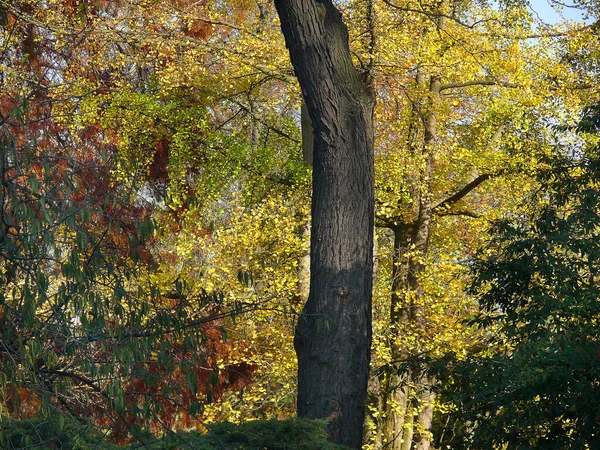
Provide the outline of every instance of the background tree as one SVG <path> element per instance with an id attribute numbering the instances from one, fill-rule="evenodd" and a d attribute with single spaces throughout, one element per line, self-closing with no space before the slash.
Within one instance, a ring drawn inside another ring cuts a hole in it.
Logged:
<path id="1" fill-rule="evenodd" d="M 181 227 L 196 193 L 208 208 L 239 173 L 229 161 L 240 167 L 253 148 L 236 136 L 216 135 L 207 115 L 206 95 L 184 96 L 193 84 L 207 82 L 200 69 L 181 80 L 173 76 L 172 67 L 207 55 L 183 48 L 180 41 L 206 42 L 209 26 L 181 13 L 169 22 L 163 14 L 173 15 L 159 4 L 140 5 L 44 4 L 22 2 L 18 4 L 2 4 L 3 32 L 2 77 L 6 87 L 2 100 L 4 215 L 9 233 L 3 240 L 6 294 L 2 312 L 4 326 L 3 398 L 10 413 L 34 414 L 38 405 L 85 419 L 93 417 L 116 438 L 136 429 L 130 425 L 156 427 L 191 424 L 186 409 L 195 414 L 228 384 L 239 384 L 252 371 L 248 365 L 234 363 L 229 369 L 222 362 L 228 360 L 219 328 L 209 323 L 246 308 L 240 301 L 226 302 L 217 286 L 193 287 L 181 272 L 164 270 L 186 254 L 169 246 L 169 229 Z M 276 183 L 267 174 L 247 192 Z M 185 230 L 196 238 L 207 235 L 207 226 Z M 183 33 L 175 42 L 167 39 L 171 26 Z M 195 151 L 205 138 L 215 153 Z M 25 396 L 31 409 L 19 408 L 19 399 Z M 211 172 L 212 178 L 199 176 L 200 167 Z M 29 362 L 24 370 L 17 370 L 26 358 Z M 152 48 L 152 60 L 142 50 Z"/>
<path id="2" fill-rule="evenodd" d="M 492 445 L 513 448 L 577 448 L 598 446 L 598 402 L 596 386 L 599 360 L 597 299 L 598 221 L 598 109 L 589 109 L 579 127 L 579 131 L 594 132 L 594 137 L 587 143 L 580 139 L 569 145 L 561 134 L 556 138 L 554 155 L 545 160 L 545 168 L 539 172 L 540 189 L 532 192 L 522 210 L 531 211 L 525 215 L 511 215 L 495 224 L 493 238 L 479 254 L 474 264 L 475 280 L 472 288 L 484 308 L 474 321 L 485 329 L 495 330 L 491 338 L 499 343 L 492 350 L 470 358 L 461 365 L 454 384 L 460 397 L 460 413 L 465 422 L 462 438 L 452 448 L 488 448 Z"/>
<path id="3" fill-rule="evenodd" d="M 516 5 L 501 11 L 484 4 L 465 2 L 388 2 L 379 6 L 376 33 L 380 46 L 375 58 L 374 83 L 379 97 L 375 115 L 377 210 L 379 274 L 375 296 L 376 342 L 371 394 L 370 435 L 375 448 L 384 444 L 396 448 L 427 448 L 430 444 L 433 410 L 445 407 L 435 401 L 436 380 L 428 374 L 429 362 L 447 353 L 466 354 L 479 338 L 478 331 L 460 324 L 460 318 L 477 305 L 463 292 L 467 278 L 464 262 L 486 236 L 488 220 L 513 207 L 519 196 L 519 190 L 532 183 L 529 173 L 537 166 L 534 150 L 546 132 L 543 118 L 555 115 L 555 102 L 569 103 L 569 112 L 575 111 L 580 100 L 575 73 L 548 51 L 561 45 L 559 41 L 523 41 L 532 32 L 530 12 Z M 369 60 L 366 47 L 356 44 L 359 61 Z M 352 29 L 357 43 L 364 32 L 361 26 Z M 353 23 L 359 23 L 360 9 L 353 9 Z M 416 29 L 421 39 L 411 39 Z M 578 29 L 562 31 L 577 35 Z"/>

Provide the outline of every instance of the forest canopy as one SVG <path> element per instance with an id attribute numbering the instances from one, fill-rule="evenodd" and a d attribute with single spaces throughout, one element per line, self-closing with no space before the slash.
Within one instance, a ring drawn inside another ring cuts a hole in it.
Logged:
<path id="1" fill-rule="evenodd" d="M 559 11 L 577 11 L 582 20 L 547 23 L 534 2 L 473 0 L 233 1 L 145 0 L 0 0 L 0 448 L 342 448 L 409 450 L 458 449 L 596 448 L 600 434 L 598 289 L 600 42 L 597 1 L 548 2 Z M 333 363 L 340 373 L 326 382 L 315 370 Z M 318 421 L 290 420 L 297 415 Z"/>

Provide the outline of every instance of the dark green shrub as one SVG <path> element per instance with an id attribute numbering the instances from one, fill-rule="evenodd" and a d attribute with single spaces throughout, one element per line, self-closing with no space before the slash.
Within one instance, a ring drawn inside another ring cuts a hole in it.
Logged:
<path id="1" fill-rule="evenodd" d="M 230 450 L 238 449 L 251 450 L 339 450 L 347 448 L 327 442 L 325 430 L 326 422 L 297 419 L 282 420 L 254 421 L 238 425 L 227 423 L 214 424 L 209 427 L 214 435 L 208 434 L 200 434 L 195 432 L 177 433 L 171 435 L 163 440 L 161 450 L 174 450 L 179 449 L 183 450 L 191 448 L 195 450 L 209 450 L 222 448 L 219 443 Z"/>
<path id="2" fill-rule="evenodd" d="M 474 276 L 473 289 L 483 309 L 474 322 L 489 330 L 496 343 L 480 355 L 474 355 L 460 362 L 453 385 L 457 424 L 464 424 L 455 441 L 449 443 L 453 449 L 596 449 L 600 446 L 600 146 L 563 148 L 565 144 L 557 145 L 556 154 L 545 159 L 546 168 L 538 173 L 539 187 L 524 204 L 521 212 L 495 224 L 493 238 L 472 262 Z M 600 111 L 597 107 L 588 111 L 579 131 L 600 133 Z"/>
<path id="3" fill-rule="evenodd" d="M 0 417 L 0 448 L 4 450 L 28 449 L 43 450 L 90 450 L 94 449 L 111 450 L 117 450 L 122 448 L 112 444 L 86 426 L 70 420 L 58 417 L 54 420 L 39 418 L 20 420 L 14 420 Z"/>
<path id="4" fill-rule="evenodd" d="M 327 442 L 325 430 L 326 422 L 297 419 L 281 420 L 253 421 L 238 425 L 227 423 L 210 424 L 211 433 L 205 434 L 195 431 L 170 433 L 162 438 L 147 439 L 142 443 L 137 443 L 125 446 L 119 446 L 110 442 L 106 437 L 72 420 L 52 420 L 37 418 L 25 420 L 15 420 L 2 418 L 0 422 L 0 449 L 5 450 L 29 449 L 42 450 L 135 450 L 139 449 L 166 450 L 212 450 L 224 448 L 228 450 L 342 450 L 347 448 Z"/>

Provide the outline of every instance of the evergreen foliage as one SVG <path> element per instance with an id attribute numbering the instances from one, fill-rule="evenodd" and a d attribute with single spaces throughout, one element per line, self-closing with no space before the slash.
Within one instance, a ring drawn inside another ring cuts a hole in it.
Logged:
<path id="1" fill-rule="evenodd" d="M 568 152 L 564 145 L 558 145 L 554 156 L 548 158 L 538 176 L 540 187 L 523 206 L 522 211 L 496 223 L 488 246 L 480 252 L 473 266 L 475 278 L 471 289 L 477 294 L 484 311 L 474 321 L 494 335 L 490 340 L 496 343 L 495 349 L 471 358 L 461 364 L 455 381 L 460 405 L 458 412 L 464 425 L 459 441 L 450 443 L 452 448 L 568 449 L 599 448 L 600 442 L 600 288 L 597 281 L 600 267 L 600 150 L 597 145 Z M 590 108 L 580 125 L 579 132 L 598 132 L 598 108 Z"/>
<path id="2" fill-rule="evenodd" d="M 48 420 L 41 418 L 36 418 L 21 420 L 14 420 L 3 418 L 0 422 L 0 447 L 7 450 L 29 448 L 43 450 L 90 450 L 96 448 L 106 450 L 119 450 L 120 446 L 110 443 L 100 434 L 71 420 L 65 420 L 65 416 L 59 415 L 52 420 Z"/>
<path id="3" fill-rule="evenodd" d="M 180 433 L 168 436 L 163 442 L 161 450 L 183 450 L 190 447 L 199 450 L 209 450 L 222 448 L 219 443 L 223 444 L 227 449 L 272 450 L 342 450 L 346 447 L 328 442 L 325 430 L 325 422 L 301 419 L 254 421 L 248 422 L 238 425 L 227 423 L 214 424 L 210 426 L 212 434 L 200 434 L 196 432 Z"/>
<path id="4" fill-rule="evenodd" d="M 211 450 L 215 449 L 276 450 L 342 450 L 346 447 L 327 442 L 325 431 L 325 422 L 298 419 L 282 420 L 253 421 L 238 425 L 230 423 L 218 423 L 210 426 L 210 433 L 204 434 L 197 432 L 169 432 L 165 437 L 158 439 L 154 438 L 149 434 L 137 443 L 121 446 L 109 442 L 105 436 L 70 420 L 45 420 L 36 418 L 24 420 L 3 420 L 0 424 L 0 443 L 3 449 L 10 450 L 20 449 L 24 447 L 42 450 L 91 450 L 95 449 L 112 450 L 132 450 L 142 448 L 149 448 L 155 450 Z"/>

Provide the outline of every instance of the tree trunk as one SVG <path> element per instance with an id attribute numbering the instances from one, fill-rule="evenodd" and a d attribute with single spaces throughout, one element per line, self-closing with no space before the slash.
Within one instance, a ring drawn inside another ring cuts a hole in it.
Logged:
<path id="1" fill-rule="evenodd" d="M 392 359 L 386 378 L 384 401 L 385 421 L 383 431 L 384 440 L 386 447 L 392 450 L 401 450 L 404 437 L 404 427 L 410 394 L 410 370 L 406 363 L 409 356 L 402 344 L 402 337 L 399 333 L 399 326 L 409 320 L 409 306 L 405 298 L 408 287 L 407 275 L 409 268 L 408 250 L 410 246 L 410 226 L 398 226 L 393 228 L 394 236 L 394 245 L 392 261 L 392 274 L 390 324 L 392 331 L 389 345 Z"/>
<path id="2" fill-rule="evenodd" d="M 300 417 L 329 419 L 328 432 L 330 441 L 361 449 L 370 356 L 374 205 L 373 139 L 372 122 L 374 98 L 353 66 L 348 44 L 348 34 L 340 13 L 329 0 L 275 0 L 281 23 L 281 27 L 314 129 L 312 223 L 311 232 L 311 277 L 309 298 L 299 319 L 294 342 L 298 360 L 298 413 Z"/>
<path id="3" fill-rule="evenodd" d="M 402 440 L 400 450 L 411 450 L 412 446 L 412 441 L 414 429 L 414 410 L 411 402 L 409 402 L 404 419 L 402 434 Z"/>
<path id="4" fill-rule="evenodd" d="M 309 166 L 313 166 L 314 140 L 314 132 L 308 109 L 305 102 L 302 102 L 301 109 L 301 122 L 302 144 L 302 149 L 303 161 L 305 165 Z"/>
<path id="5" fill-rule="evenodd" d="M 410 393 L 409 373 L 405 371 L 401 372 L 396 371 L 388 375 L 388 379 L 387 388 L 390 392 L 385 393 L 386 403 L 386 416 L 383 431 L 383 435 L 386 449 L 396 450 L 400 450 L 404 447 L 402 445 L 406 437 L 404 424 L 408 420 L 407 415 L 410 408 L 408 402 L 411 392 Z"/>
<path id="6" fill-rule="evenodd" d="M 302 149 L 303 161 L 306 166 L 312 166 L 314 141 L 314 136 L 312 124 L 304 101 L 301 106 L 301 121 L 302 143 Z M 303 304 L 307 301 L 310 289 L 310 250 L 308 247 L 306 252 L 302 255 L 299 262 L 297 274 L 298 276 L 298 293 Z M 300 237 L 303 243 L 310 240 L 310 222 L 307 218 L 300 231 Z"/>
<path id="7" fill-rule="evenodd" d="M 431 443 L 431 429 L 433 417 L 433 403 L 435 399 L 435 394 L 433 388 L 436 380 L 432 377 L 424 375 L 418 383 L 420 390 L 418 399 L 419 403 L 419 411 L 416 421 L 415 432 L 413 436 L 413 448 L 416 450 L 429 450 Z"/>
<path id="8" fill-rule="evenodd" d="M 411 189 L 414 201 L 417 205 L 417 217 L 411 222 L 397 224 L 390 227 L 394 233 L 394 243 L 391 294 L 390 325 L 391 332 L 390 347 L 392 362 L 388 371 L 386 387 L 384 394 L 384 411 L 386 418 L 383 430 L 383 436 L 388 448 L 395 450 L 428 450 L 433 413 L 432 404 L 435 397 L 432 389 L 434 381 L 426 375 L 427 369 L 411 351 L 404 347 L 400 333 L 404 327 L 409 326 L 423 329 L 427 326 L 424 305 L 424 293 L 420 278 L 426 266 L 433 213 L 433 207 L 431 195 L 431 180 L 434 162 L 433 153 L 437 137 L 437 129 L 436 104 L 439 100 L 439 79 L 434 77 L 430 79 L 428 102 L 422 101 L 414 103 L 413 117 L 421 117 L 423 121 L 423 136 L 422 147 L 415 145 L 414 151 L 421 151 L 425 159 L 425 164 L 420 175 L 414 179 Z M 420 71 L 417 75 L 417 83 L 424 84 L 426 78 Z"/>
<path id="9" fill-rule="evenodd" d="M 367 395 L 365 425 L 363 435 L 363 441 L 368 442 L 373 444 L 375 449 L 379 449 L 383 447 L 382 440 L 381 426 L 380 423 L 383 417 L 383 400 L 381 383 L 379 377 L 375 374 L 371 373 L 369 379 Z"/>
<path id="10" fill-rule="evenodd" d="M 419 301 L 413 307 L 411 313 L 411 319 L 416 326 L 422 329 L 427 328 L 425 308 L 423 304 L 424 294 L 419 278 L 425 269 L 425 261 L 428 255 L 433 209 L 431 194 L 431 185 L 433 173 L 434 155 L 434 148 L 437 142 L 437 118 L 436 111 L 440 93 L 440 81 L 438 77 L 432 77 L 430 81 L 430 103 L 424 119 L 424 137 L 426 164 L 420 199 L 419 215 L 413 238 L 415 248 L 419 253 L 409 273 L 409 286 L 414 290 Z M 430 440 L 433 416 L 433 403 L 435 399 L 433 388 L 435 380 L 427 374 L 428 368 L 420 361 L 416 361 L 416 367 L 413 374 L 418 391 L 417 413 L 416 424 L 413 428 L 414 432 L 412 439 L 414 450 L 429 450 Z"/>

